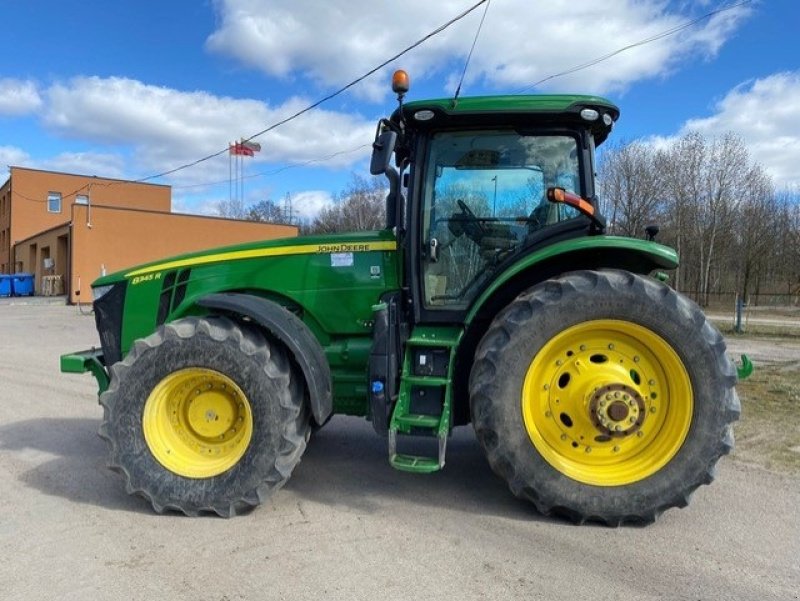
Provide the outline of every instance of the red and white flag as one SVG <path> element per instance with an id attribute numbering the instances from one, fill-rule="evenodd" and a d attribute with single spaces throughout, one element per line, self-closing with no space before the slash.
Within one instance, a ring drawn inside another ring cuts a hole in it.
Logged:
<path id="1" fill-rule="evenodd" d="M 235 156 L 239 155 L 244 156 L 254 156 L 254 150 L 248 147 L 241 143 L 237 142 L 229 145 L 229 153 Z"/>

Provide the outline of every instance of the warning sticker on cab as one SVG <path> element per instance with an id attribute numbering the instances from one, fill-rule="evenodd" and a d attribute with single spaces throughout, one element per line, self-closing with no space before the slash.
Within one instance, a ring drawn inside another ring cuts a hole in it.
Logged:
<path id="1" fill-rule="evenodd" d="M 342 253 L 330 253 L 332 267 L 349 267 L 353 266 L 354 262 L 354 256 L 352 252 L 346 252 Z"/>

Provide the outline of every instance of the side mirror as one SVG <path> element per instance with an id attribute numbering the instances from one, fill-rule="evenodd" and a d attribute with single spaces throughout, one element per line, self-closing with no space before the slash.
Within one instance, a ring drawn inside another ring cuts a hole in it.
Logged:
<path id="1" fill-rule="evenodd" d="M 385 174 L 390 165 L 391 156 L 394 151 L 397 139 L 397 133 L 391 130 L 385 130 L 377 135 L 373 145 L 373 150 L 370 167 L 370 174 L 375 175 Z"/>

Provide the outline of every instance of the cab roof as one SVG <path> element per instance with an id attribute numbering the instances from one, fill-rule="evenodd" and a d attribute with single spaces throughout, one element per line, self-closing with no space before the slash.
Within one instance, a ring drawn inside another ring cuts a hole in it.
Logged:
<path id="1" fill-rule="evenodd" d="M 451 98 L 413 101 L 403 105 L 403 112 L 408 128 L 423 130 L 477 126 L 501 126 L 508 125 L 518 127 L 535 126 L 579 125 L 591 129 L 597 146 L 606 139 L 620 113 L 617 106 L 605 98 L 586 95 L 506 95 L 502 96 L 481 96 L 460 98 L 455 101 Z M 595 109 L 599 115 L 593 122 L 585 119 L 580 115 L 583 109 Z M 396 123 L 400 116 L 398 108 L 391 117 Z M 605 123 L 604 115 L 610 116 L 610 124 Z M 424 121 L 419 117 L 428 117 Z"/>

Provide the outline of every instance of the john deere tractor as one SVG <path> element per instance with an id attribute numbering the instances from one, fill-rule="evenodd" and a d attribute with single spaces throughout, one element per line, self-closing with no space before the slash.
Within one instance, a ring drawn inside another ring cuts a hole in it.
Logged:
<path id="1" fill-rule="evenodd" d="M 102 277 L 93 283 L 94 309 L 101 348 L 62 356 L 62 372 L 93 372 L 99 385 L 103 417 L 100 434 L 110 444 L 110 466 L 124 477 L 127 490 L 148 500 L 156 511 L 232 516 L 260 504 L 289 479 L 313 432 L 336 414 L 364 416 L 387 441 L 389 464 L 398 470 L 425 473 L 443 469 L 451 429 L 471 422 L 491 466 L 516 496 L 530 501 L 541 514 L 607 523 L 650 522 L 667 507 L 684 506 L 697 486 L 711 482 L 716 461 L 733 447 L 731 424 L 739 416 L 735 367 L 726 355 L 724 340 L 696 305 L 662 282 L 679 261 L 675 251 L 650 240 L 609 236 L 595 196 L 595 150 L 608 136 L 620 110 L 603 97 L 568 95 L 475 97 L 403 103 L 408 76 L 399 71 L 392 82 L 400 107 L 378 124 L 370 170 L 389 179 L 384 230 L 251 243 L 169 258 Z"/>

